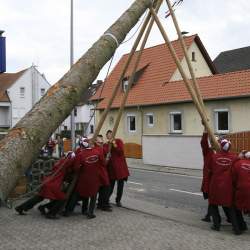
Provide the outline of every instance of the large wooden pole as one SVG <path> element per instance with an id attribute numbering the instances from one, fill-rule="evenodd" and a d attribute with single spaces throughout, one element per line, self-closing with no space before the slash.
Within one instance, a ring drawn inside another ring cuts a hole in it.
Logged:
<path id="1" fill-rule="evenodd" d="M 191 61 L 188 55 L 187 48 L 185 42 L 181 33 L 177 19 L 172 7 L 172 6 L 169 0 L 166 0 L 170 13 L 171 16 L 178 35 L 184 54 L 192 80 L 194 89 L 195 92 L 198 100 L 202 108 L 207 120 L 208 120 L 205 107 L 198 84 L 196 79 L 194 71 L 192 66 Z"/>
<path id="2" fill-rule="evenodd" d="M 71 67 L 70 71 L 63 76 L 57 83 L 50 88 L 46 94 L 21 121 L 16 124 L 16 125 L 0 143 L 0 199 L 5 200 L 15 185 L 17 180 L 31 164 L 38 154 L 41 148 L 46 142 L 49 137 L 69 114 L 72 110 L 79 102 L 81 97 L 85 91 L 93 82 L 101 69 L 112 56 L 118 45 L 123 41 L 127 34 L 138 21 L 147 8 L 152 5 L 152 0 L 136 0 L 122 15 L 78 61 Z"/>
<path id="3" fill-rule="evenodd" d="M 167 45 L 176 64 L 185 84 L 187 88 L 196 107 L 196 108 L 200 115 L 204 123 L 204 125 L 211 139 L 211 141 L 214 147 L 219 151 L 220 147 L 209 124 L 206 118 L 206 116 L 203 112 L 203 110 L 199 102 L 195 92 L 186 74 L 183 69 L 180 61 L 163 27 L 156 13 L 153 8 L 150 7 L 150 9 L 151 13 L 154 18 L 157 25 Z"/>
<path id="4" fill-rule="evenodd" d="M 115 87 L 113 90 L 111 97 L 109 100 L 107 105 L 101 116 L 92 138 L 92 139 L 94 142 L 101 129 L 104 123 L 108 113 L 109 112 L 116 95 L 117 94 L 125 75 L 128 68 L 133 58 L 135 52 L 142 38 L 146 28 L 149 22 L 151 17 L 151 13 L 149 12 L 144 22 L 136 39 L 130 52 L 127 60 L 123 68 L 123 70 Z M 158 12 L 160 6 L 159 2 L 162 2 L 162 0 L 158 0 L 154 2 L 156 3 L 155 11 Z"/>

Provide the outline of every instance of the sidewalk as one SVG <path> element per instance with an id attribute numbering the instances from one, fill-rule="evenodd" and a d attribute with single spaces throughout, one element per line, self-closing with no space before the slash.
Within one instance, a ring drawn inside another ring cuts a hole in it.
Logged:
<path id="1" fill-rule="evenodd" d="M 129 168 L 134 169 L 151 171 L 155 171 L 159 172 L 177 174 L 184 175 L 201 177 L 202 175 L 202 170 L 196 169 L 192 169 L 178 168 L 174 167 L 162 166 L 146 164 L 143 163 L 142 159 L 138 159 L 126 158 Z"/>
<path id="2" fill-rule="evenodd" d="M 12 210 L 0 207 L 0 249 L 11 250 L 17 249 L 30 250 L 39 249 L 43 250 L 51 249 L 70 250 L 78 249 L 132 250 L 148 249 L 157 250 L 200 250 L 204 249 L 211 250 L 229 249 L 250 250 L 250 233 L 248 232 L 240 236 L 233 236 L 230 226 L 223 226 L 221 232 L 214 232 L 209 229 L 209 224 L 201 222 L 199 216 L 187 212 L 174 209 L 167 209 L 156 205 L 138 201 L 124 197 L 124 203 L 127 208 L 118 208 L 114 207 L 114 211 L 111 213 L 96 211 L 97 218 L 92 220 L 88 220 L 77 211 L 76 215 L 58 220 L 49 220 L 42 217 L 36 209 L 31 210 L 28 216 L 19 216 Z M 185 223 L 179 222 L 185 218 Z"/>

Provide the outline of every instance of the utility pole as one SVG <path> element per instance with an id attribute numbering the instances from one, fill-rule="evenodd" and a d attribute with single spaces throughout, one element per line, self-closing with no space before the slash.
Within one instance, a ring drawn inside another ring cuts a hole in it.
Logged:
<path id="1" fill-rule="evenodd" d="M 70 11 L 70 68 L 71 68 L 74 62 L 74 49 L 73 30 L 73 6 L 74 8 L 73 0 L 71 0 Z M 75 125 L 74 108 L 73 111 L 72 110 L 70 118 L 71 130 L 71 135 L 72 147 L 72 151 L 76 150 L 75 149 Z"/>

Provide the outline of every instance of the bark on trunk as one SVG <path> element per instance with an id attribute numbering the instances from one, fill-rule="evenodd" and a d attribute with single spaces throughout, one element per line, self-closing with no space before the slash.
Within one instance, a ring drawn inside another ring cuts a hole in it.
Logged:
<path id="1" fill-rule="evenodd" d="M 54 132 L 59 125 L 71 112 L 75 105 L 79 102 L 81 97 L 95 79 L 101 69 L 112 56 L 117 46 L 114 38 L 110 35 L 100 36 L 100 38 L 72 67 L 69 72 L 64 75 L 57 83 L 50 88 L 46 94 L 20 122 L 16 125 L 0 143 L 0 199 L 5 201 L 10 192 L 13 188 L 19 176 L 23 174 L 37 156 L 41 147 L 45 144 L 50 135 Z M 152 5 L 152 0 L 136 0 L 130 7 L 105 33 L 113 34 L 117 39 L 119 43 L 122 42 L 127 34 L 136 23 L 145 10 Z"/>

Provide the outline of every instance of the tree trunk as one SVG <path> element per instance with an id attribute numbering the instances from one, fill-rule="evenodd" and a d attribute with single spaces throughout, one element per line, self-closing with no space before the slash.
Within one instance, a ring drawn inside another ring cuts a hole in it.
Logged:
<path id="1" fill-rule="evenodd" d="M 46 94 L 20 122 L 16 125 L 0 143 L 0 200 L 6 200 L 10 192 L 13 188 L 19 176 L 23 174 L 37 156 L 41 148 L 56 129 L 71 112 L 73 108 L 77 105 L 81 97 L 98 75 L 101 69 L 112 56 L 116 49 L 117 44 L 112 35 L 100 36 L 100 38 L 71 68 L 69 72 L 64 75 L 57 83 L 50 88 Z M 113 34 L 120 44 L 127 34 L 137 22 L 146 9 L 152 5 L 152 0 L 136 0 L 130 7 L 104 34 Z"/>

